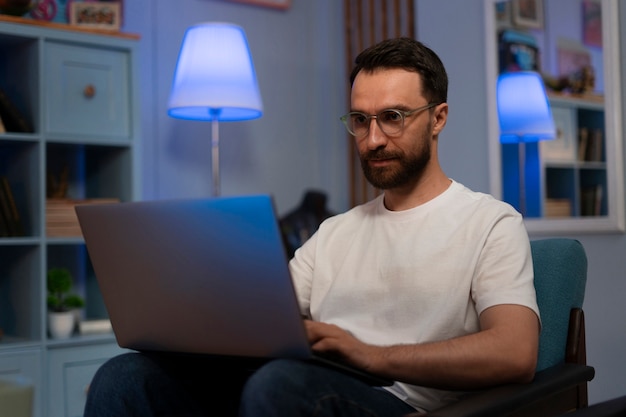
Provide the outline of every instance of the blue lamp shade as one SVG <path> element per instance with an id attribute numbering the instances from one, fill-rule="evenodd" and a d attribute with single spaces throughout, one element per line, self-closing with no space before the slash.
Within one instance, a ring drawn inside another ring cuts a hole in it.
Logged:
<path id="1" fill-rule="evenodd" d="M 504 73 L 499 76 L 497 84 L 497 106 L 500 129 L 500 143 L 535 142 L 545 140 L 554 139 L 556 135 L 554 123 L 545 90 L 543 81 L 538 73 L 529 71 Z"/>
<path id="2" fill-rule="evenodd" d="M 176 118 L 207 121 L 211 120 L 230 121 L 250 120 L 261 117 L 263 108 L 255 71 L 244 30 L 239 26 L 230 23 L 210 22 L 192 26 L 186 31 L 180 51 L 175 73 L 168 106 L 168 114 Z"/>

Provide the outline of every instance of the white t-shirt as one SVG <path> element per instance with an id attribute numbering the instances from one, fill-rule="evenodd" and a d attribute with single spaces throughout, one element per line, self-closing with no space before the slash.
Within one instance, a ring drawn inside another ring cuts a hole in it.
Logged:
<path id="1" fill-rule="evenodd" d="M 529 240 L 521 215 L 510 206 L 486 194 L 474 192 L 454 181 L 446 191 L 423 205 L 404 211 L 389 211 L 383 206 L 384 195 L 325 221 L 318 230 L 296 253 L 289 264 L 302 312 L 314 320 L 338 325 L 366 343 L 380 345 L 423 343 L 445 340 L 479 331 L 479 314 L 489 307 L 501 304 L 517 304 L 529 307 L 539 315 L 533 283 L 533 271 Z M 456 400 L 460 393 L 433 389 L 397 382 L 387 389 L 419 410 L 429 410 Z"/>

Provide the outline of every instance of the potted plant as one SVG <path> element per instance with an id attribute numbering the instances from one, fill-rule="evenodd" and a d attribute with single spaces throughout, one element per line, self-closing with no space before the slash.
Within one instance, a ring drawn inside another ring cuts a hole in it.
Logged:
<path id="1" fill-rule="evenodd" d="M 84 302 L 83 298 L 76 294 L 71 293 L 73 277 L 67 268 L 51 268 L 47 274 L 47 286 L 48 294 L 47 298 L 49 331 L 53 338 L 66 338 L 70 337 L 77 322 L 77 311 L 84 306 Z"/>

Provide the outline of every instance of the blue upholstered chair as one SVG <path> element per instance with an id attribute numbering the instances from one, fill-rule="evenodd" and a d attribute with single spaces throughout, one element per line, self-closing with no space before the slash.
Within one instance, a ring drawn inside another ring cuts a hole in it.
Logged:
<path id="1" fill-rule="evenodd" d="M 468 395 L 458 402 L 428 413 L 428 417 L 450 417 L 559 416 L 570 411 L 588 407 L 587 384 L 594 376 L 594 369 L 586 365 L 586 360 L 583 305 L 587 271 L 587 258 L 583 247 L 577 240 L 564 238 L 533 240 L 531 244 L 538 304 L 542 318 L 538 363 L 534 381 L 528 384 L 509 384 Z M 410 416 L 425 416 L 415 413 Z"/>

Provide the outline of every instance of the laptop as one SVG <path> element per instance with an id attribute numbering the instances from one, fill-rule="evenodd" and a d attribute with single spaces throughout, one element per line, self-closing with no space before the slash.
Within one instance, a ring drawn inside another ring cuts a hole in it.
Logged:
<path id="1" fill-rule="evenodd" d="M 298 358 L 313 360 L 351 374 L 372 385 L 383 386 L 393 383 L 327 358 L 315 356 L 309 346 L 288 267 L 288 262 L 272 198 L 269 194 L 205 199 L 149 201 L 125 203 L 78 205 L 76 211 L 88 251 L 117 342 L 121 347 L 141 351 L 154 351 L 259 358 Z"/>

